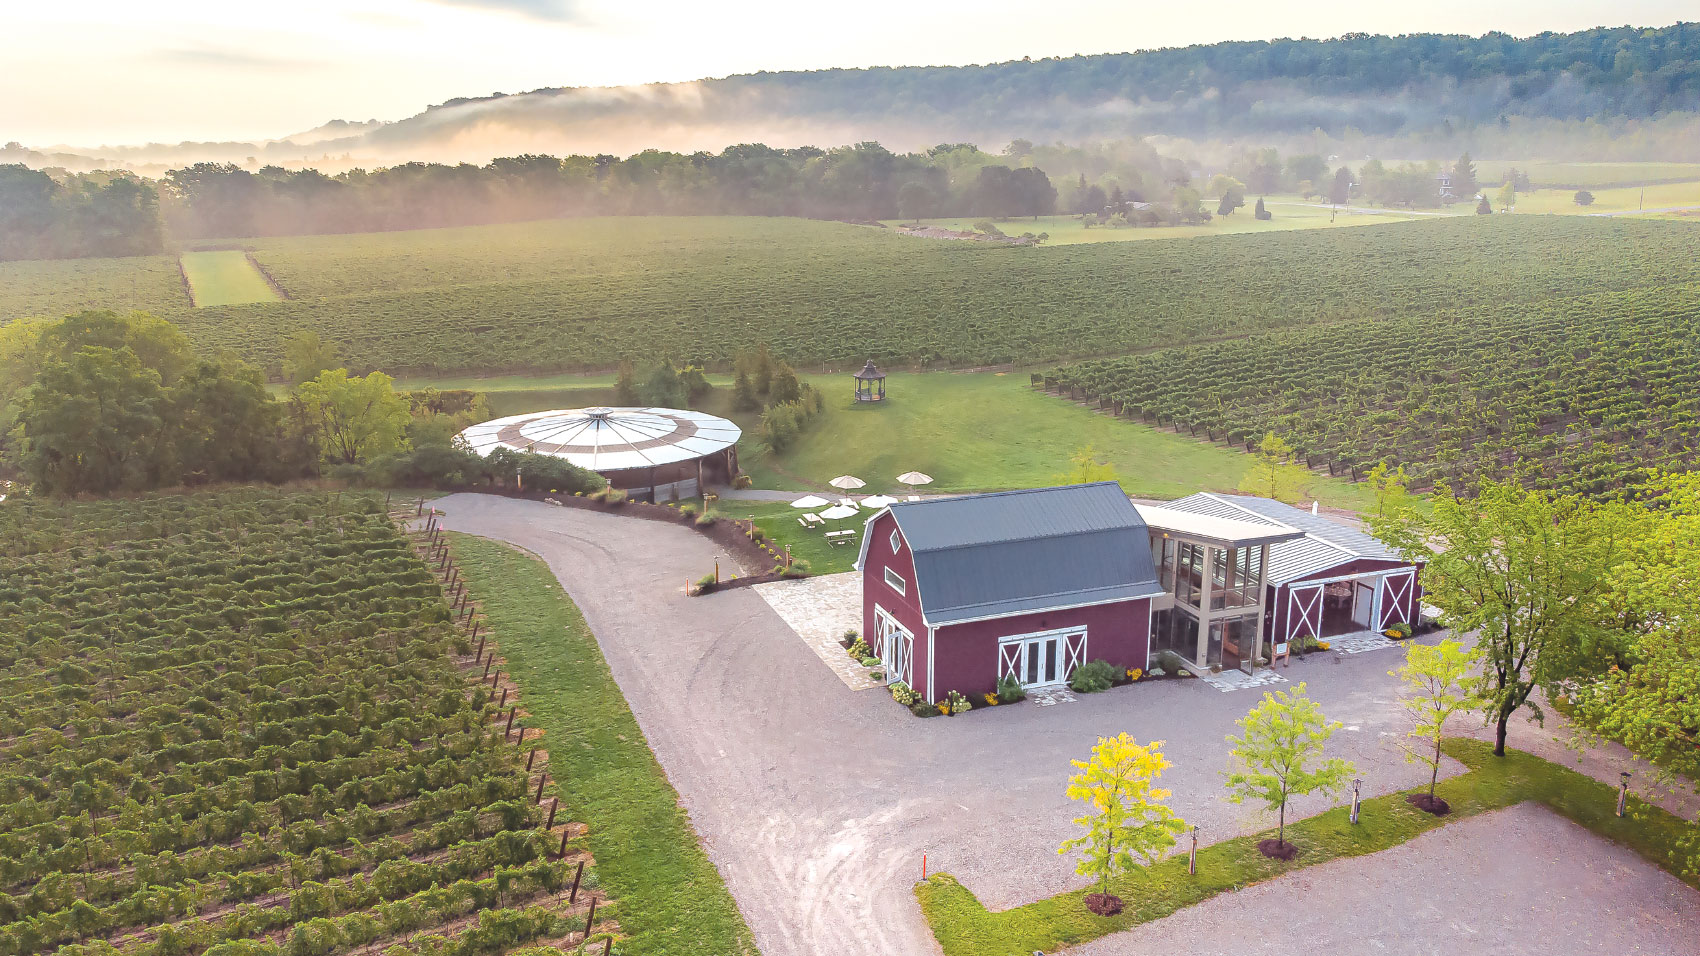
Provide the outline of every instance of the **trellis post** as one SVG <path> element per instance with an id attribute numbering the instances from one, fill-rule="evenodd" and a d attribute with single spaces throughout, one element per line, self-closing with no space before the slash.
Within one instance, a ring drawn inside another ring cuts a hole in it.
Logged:
<path id="1" fill-rule="evenodd" d="M 569 905 L 573 904 L 576 900 L 576 895 L 579 889 L 580 883 L 584 869 L 584 859 L 578 862 L 569 896 Z"/>

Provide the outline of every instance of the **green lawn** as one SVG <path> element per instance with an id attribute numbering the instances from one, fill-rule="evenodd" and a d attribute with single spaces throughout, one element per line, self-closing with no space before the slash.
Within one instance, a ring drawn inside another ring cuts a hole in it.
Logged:
<path id="1" fill-rule="evenodd" d="M 1137 497 L 1171 499 L 1202 490 L 1234 491 L 1253 460 L 1242 452 L 1106 415 L 1030 388 L 1026 370 L 1003 373 L 893 373 L 887 378 L 888 402 L 872 407 L 852 402 L 849 375 L 803 375 L 827 396 L 826 412 L 790 450 L 776 455 L 760 444 L 758 415 L 730 410 L 730 389 L 718 387 L 705 403 L 705 411 L 730 417 L 744 429 L 739 461 L 758 489 L 819 490 L 837 475 L 852 474 L 869 483 L 859 494 L 906 492 L 894 476 L 918 469 L 936 480 L 921 491 L 967 492 L 1041 486 L 1056 482 L 1077 450 L 1092 444 L 1112 466 L 1126 491 Z M 597 378 L 575 387 L 570 376 L 546 378 L 414 379 L 408 386 L 472 387 L 487 391 L 493 413 L 499 416 L 551 408 L 613 403 L 613 388 Z M 1318 476 L 1310 492 L 1326 505 L 1358 510 L 1368 507 L 1372 494 L 1366 485 Z"/>
<path id="2" fill-rule="evenodd" d="M 246 253 L 240 250 L 219 250 L 215 251 L 185 252 L 181 257 L 182 268 L 192 288 L 196 306 L 202 307 L 282 301 Z"/>
<path id="3" fill-rule="evenodd" d="M 1489 745 L 1474 740 L 1449 739 L 1446 751 L 1472 769 L 1439 784 L 1439 793 L 1453 808 L 1452 815 L 1439 819 L 1410 807 L 1401 793 L 1363 801 L 1359 825 L 1350 824 L 1346 806 L 1288 825 L 1288 839 L 1302 850 L 1292 863 L 1268 859 L 1255 848 L 1258 841 L 1273 835 L 1273 830 L 1200 848 L 1197 876 L 1188 876 L 1186 855 L 1180 853 L 1111 886 L 1127 907 L 1117 917 L 1097 917 L 1085 909 L 1084 896 L 1096 887 L 1085 888 L 1003 911 L 989 912 L 972 894 L 947 874 L 936 874 L 915 888 L 920 904 L 946 956 L 1025 956 L 1036 951 L 1052 952 L 1165 916 L 1218 894 L 1332 859 L 1362 855 L 1396 846 L 1452 820 L 1533 800 L 1605 837 L 1630 847 L 1649 861 L 1681 877 L 1682 870 L 1672 850 L 1691 823 L 1632 798 L 1633 814 L 1620 820 L 1614 815 L 1616 789 L 1569 769 L 1514 750 L 1502 759 L 1492 757 Z M 1700 877 L 1690 873 L 1684 880 L 1700 888 Z"/>
<path id="4" fill-rule="evenodd" d="M 529 725 L 543 727 L 551 774 L 563 795 L 568 818 L 589 825 L 587 840 L 603 886 L 618 901 L 623 953 L 633 956 L 755 956 L 754 940 L 720 876 L 704 853 L 672 786 L 652 754 L 586 623 L 543 562 L 494 541 L 453 533 L 453 550 L 521 691 Z"/>
<path id="5" fill-rule="evenodd" d="M 723 500 L 714 510 L 722 516 L 739 519 L 754 518 L 758 528 L 780 548 L 789 547 L 793 557 L 808 560 L 811 573 L 828 574 L 849 571 L 858 553 L 860 536 L 849 544 L 831 545 L 824 536 L 824 531 L 852 529 L 860 532 L 865 519 L 875 512 L 862 508 L 859 515 L 836 522 L 831 522 L 824 528 L 805 528 L 797 523 L 804 511 L 788 504 L 737 500 Z M 812 509 L 818 513 L 825 508 Z"/>

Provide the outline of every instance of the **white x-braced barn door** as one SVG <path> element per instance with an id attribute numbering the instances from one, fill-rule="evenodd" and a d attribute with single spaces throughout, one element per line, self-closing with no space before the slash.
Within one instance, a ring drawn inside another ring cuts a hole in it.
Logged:
<path id="1" fill-rule="evenodd" d="M 887 683 L 901 682 L 912 686 L 912 669 L 913 637 L 882 609 L 876 608 L 876 634 L 871 646 L 872 653 L 880 659 L 885 670 Z"/>
<path id="2" fill-rule="evenodd" d="M 1067 681 L 1072 675 L 1074 669 L 1085 661 L 1086 649 L 1086 633 L 1083 631 L 1067 635 L 1066 640 L 1066 648 L 1063 672 L 1060 679 Z"/>
<path id="3" fill-rule="evenodd" d="M 1023 644 L 1018 642 L 1001 644 L 999 648 L 999 667 L 998 674 L 1000 681 L 1006 678 L 1012 678 L 1019 682 L 1023 682 Z"/>
<path id="4" fill-rule="evenodd" d="M 1317 584 L 1306 587 L 1292 586 L 1288 587 L 1288 602 L 1286 622 L 1286 641 L 1290 642 L 1304 636 L 1318 636 L 1322 628 L 1322 618 L 1324 585 Z"/>
<path id="5" fill-rule="evenodd" d="M 1381 579 L 1381 593 L 1378 608 L 1378 618 L 1374 623 L 1374 630 L 1384 630 L 1393 623 L 1409 623 L 1406 609 L 1411 606 L 1414 591 L 1415 571 L 1410 571 L 1387 575 Z"/>

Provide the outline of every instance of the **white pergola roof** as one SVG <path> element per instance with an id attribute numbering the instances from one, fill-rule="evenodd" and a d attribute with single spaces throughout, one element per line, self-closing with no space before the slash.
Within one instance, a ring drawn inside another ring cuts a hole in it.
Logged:
<path id="1" fill-rule="evenodd" d="M 1281 523 L 1238 519 L 1178 510 L 1166 507 L 1136 504 L 1136 509 L 1149 528 L 1228 547 L 1243 547 L 1284 542 L 1304 537 L 1304 532 Z"/>
<path id="2" fill-rule="evenodd" d="M 666 408 L 597 407 L 525 413 L 485 422 L 465 429 L 460 435 L 474 451 L 483 456 L 500 447 L 551 455 L 596 472 L 636 469 L 697 459 L 733 446 L 741 436 L 741 429 L 728 420 L 696 411 Z"/>

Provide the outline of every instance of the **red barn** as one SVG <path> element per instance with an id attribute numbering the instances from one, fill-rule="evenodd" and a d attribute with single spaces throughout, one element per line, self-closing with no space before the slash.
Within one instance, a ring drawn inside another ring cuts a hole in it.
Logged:
<path id="1" fill-rule="evenodd" d="M 888 683 L 905 682 L 929 702 L 943 699 L 952 689 L 973 697 L 993 691 L 1000 677 L 1011 674 L 1030 690 L 1065 684 L 1076 665 L 1099 658 L 1121 668 L 1147 667 L 1153 598 L 1161 597 L 1146 524 L 1116 482 L 1098 483 L 896 503 L 867 520 L 856 568 L 863 574 L 864 637 L 884 663 Z"/>

